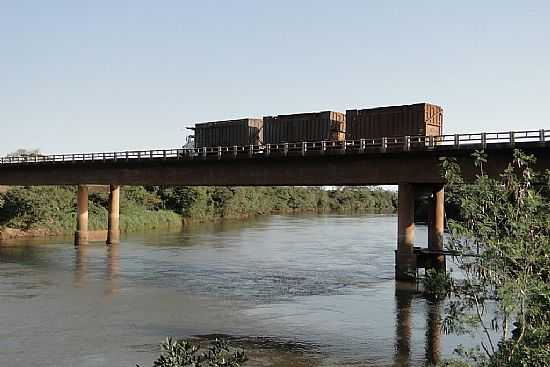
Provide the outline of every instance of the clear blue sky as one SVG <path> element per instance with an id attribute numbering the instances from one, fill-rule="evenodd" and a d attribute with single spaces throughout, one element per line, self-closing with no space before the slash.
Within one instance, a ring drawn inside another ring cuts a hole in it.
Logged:
<path id="1" fill-rule="evenodd" d="M 332 109 L 340 111 L 350 108 L 429 101 L 444 106 L 447 133 L 550 128 L 550 2 L 546 1 L 259 1 L 114 1 L 0 0 L 0 155 L 21 148 L 38 148 L 45 152 L 99 151 L 182 146 L 186 127 L 197 121 Z"/>

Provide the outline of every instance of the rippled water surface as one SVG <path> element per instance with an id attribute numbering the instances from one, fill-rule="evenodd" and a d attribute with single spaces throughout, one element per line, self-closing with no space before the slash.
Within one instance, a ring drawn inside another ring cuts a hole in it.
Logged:
<path id="1" fill-rule="evenodd" d="M 431 304 L 411 289 L 395 285 L 393 278 L 397 218 L 392 216 L 273 216 L 245 222 L 223 222 L 193 226 L 182 232 L 166 231 L 126 236 L 120 245 L 109 248 L 99 242 L 75 249 L 69 239 L 22 241 L 0 244 L 0 366 L 121 366 L 150 365 L 158 353 L 158 343 L 167 336 L 208 338 L 221 334 L 250 350 L 251 365 L 272 366 L 423 366 L 427 361 L 449 353 L 460 339 L 441 336 L 435 319 L 443 306 Z M 417 230 L 418 243 L 426 243 L 426 229 L 420 226 Z"/>

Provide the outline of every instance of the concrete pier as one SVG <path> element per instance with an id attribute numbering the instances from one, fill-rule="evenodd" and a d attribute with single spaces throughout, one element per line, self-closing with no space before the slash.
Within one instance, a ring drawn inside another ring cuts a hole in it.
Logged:
<path id="1" fill-rule="evenodd" d="M 120 186 L 116 185 L 110 185 L 109 203 L 108 222 L 107 240 L 106 243 L 107 245 L 118 244 L 120 241 L 119 214 L 120 208 Z"/>
<path id="2" fill-rule="evenodd" d="M 75 244 L 76 246 L 88 244 L 88 187 L 84 185 L 79 185 L 77 195 L 77 229 L 75 233 Z"/>
<path id="3" fill-rule="evenodd" d="M 407 183 L 400 183 L 398 194 L 398 238 L 397 249 L 395 255 L 395 268 L 396 280 L 400 280 L 411 281 L 415 280 L 416 274 L 416 256 L 414 253 L 414 234 L 415 230 L 414 219 L 414 208 L 415 188 L 413 184 Z"/>
<path id="4" fill-rule="evenodd" d="M 443 239 L 445 215 L 444 210 L 444 189 L 443 185 L 435 185 L 432 192 L 433 193 L 430 211 L 428 227 L 428 249 L 434 251 L 442 251 L 444 243 Z M 434 255 L 432 261 L 432 267 L 438 270 L 445 270 L 445 259 L 444 255 Z"/>

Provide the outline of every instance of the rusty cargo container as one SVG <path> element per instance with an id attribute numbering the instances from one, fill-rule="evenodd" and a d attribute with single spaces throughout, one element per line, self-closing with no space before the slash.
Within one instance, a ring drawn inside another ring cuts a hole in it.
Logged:
<path id="1" fill-rule="evenodd" d="M 267 116 L 263 118 L 264 126 L 264 132 L 263 136 L 265 144 L 290 143 L 308 141 L 320 141 L 341 140 L 345 140 L 345 121 L 346 117 L 344 113 L 329 111 L 321 111 L 323 112 L 306 113 L 271 116 Z"/>
<path id="2" fill-rule="evenodd" d="M 237 146 L 256 145 L 261 144 L 261 139 L 263 123 L 263 119 L 249 118 L 243 119 L 218 121 L 199 123 L 195 124 L 195 148 L 207 147 L 228 146 Z"/>
<path id="3" fill-rule="evenodd" d="M 443 109 L 439 106 L 426 103 L 418 103 L 418 104 L 395 106 L 382 107 L 358 110 L 346 110 L 346 140 L 356 140 L 364 138 L 371 139 L 386 137 L 411 136 L 433 136 L 442 135 L 443 131 Z"/>

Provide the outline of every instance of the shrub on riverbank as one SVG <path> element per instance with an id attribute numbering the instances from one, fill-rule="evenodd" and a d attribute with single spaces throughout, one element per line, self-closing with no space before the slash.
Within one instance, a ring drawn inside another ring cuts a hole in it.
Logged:
<path id="1" fill-rule="evenodd" d="M 315 187 L 138 187 L 123 187 L 121 191 L 121 212 L 120 225 L 122 231 L 132 231 L 160 227 L 181 225 L 182 218 L 199 221 L 211 220 L 217 218 L 237 219 L 257 215 L 280 213 L 319 212 L 337 212 L 392 213 L 396 211 L 397 201 L 396 193 L 378 189 L 360 188 L 347 188 L 331 191 L 326 191 Z M 51 233 L 60 233 L 74 230 L 76 219 L 76 187 L 64 186 L 41 186 L 36 187 L 13 187 L 4 193 L 0 193 L 0 227 L 30 231 L 34 229 L 46 229 Z M 92 192 L 89 196 L 89 229 L 106 229 L 107 221 L 108 193 Z"/>
<path id="2" fill-rule="evenodd" d="M 34 186 L 32 187 L 13 187 L 5 193 L 0 195 L 0 227 L 29 231 L 40 229 L 46 229 L 48 233 L 54 234 L 67 232 L 75 229 L 76 217 L 76 188 L 69 186 Z M 121 196 L 121 209 L 120 228 L 124 231 L 133 231 L 146 228 L 154 228 L 169 225 L 181 225 L 181 217 L 172 211 L 152 208 L 149 202 L 149 194 L 141 187 L 128 187 Z M 89 230 L 106 229 L 107 223 L 108 194 L 104 193 L 90 193 L 89 202 Z"/>
<path id="3" fill-rule="evenodd" d="M 448 221 L 449 234 L 447 248 L 457 254 L 453 259 L 462 279 L 452 285 L 453 297 L 449 300 L 443 325 L 445 331 L 455 333 L 468 333 L 480 332 L 480 349 L 469 350 L 457 347 L 458 356 L 463 360 L 454 364 L 448 363 L 444 366 L 509 367 L 545 367 L 550 365 L 550 170 L 540 172 L 536 170 L 536 158 L 516 150 L 510 163 L 499 176 L 489 177 L 484 169 L 488 158 L 484 152 L 477 152 L 473 155 L 478 174 L 471 184 L 463 179 L 460 165 L 453 159 L 443 160 L 443 171 L 447 181 L 448 197 L 460 210 L 457 217 Z"/>
<path id="4" fill-rule="evenodd" d="M 397 197 L 395 192 L 365 188 L 344 188 L 340 190 L 326 191 L 316 187 L 172 187 L 167 188 L 150 188 L 161 198 L 165 208 L 181 214 L 187 218 L 202 220 L 216 217 L 233 218 L 240 218 L 253 215 L 280 213 L 313 212 L 357 212 L 380 213 L 395 213 L 397 205 Z"/>
<path id="5" fill-rule="evenodd" d="M 227 342 L 217 339 L 210 344 L 205 350 L 200 345 L 184 340 L 175 340 L 169 337 L 161 346 L 161 354 L 159 358 L 153 362 L 153 367 L 240 367 L 248 360 L 245 351 L 232 348 Z"/>

